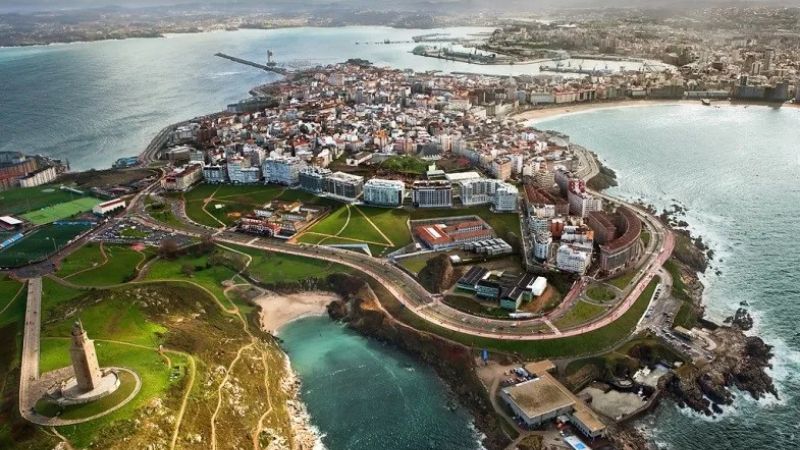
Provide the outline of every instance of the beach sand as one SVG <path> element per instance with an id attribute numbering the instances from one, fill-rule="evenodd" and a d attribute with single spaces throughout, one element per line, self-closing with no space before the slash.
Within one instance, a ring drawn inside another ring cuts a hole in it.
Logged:
<path id="1" fill-rule="evenodd" d="M 605 109 L 619 108 L 624 107 L 639 107 L 663 105 L 695 104 L 700 105 L 700 100 L 621 100 L 619 101 L 596 102 L 581 104 L 570 104 L 562 106 L 547 107 L 539 109 L 522 112 L 513 116 L 514 119 L 524 121 L 528 120 L 535 121 L 562 115 Z M 727 100 L 719 103 L 728 103 Z"/>
<path id="2" fill-rule="evenodd" d="M 262 329 L 275 335 L 281 327 L 294 320 L 311 315 L 324 315 L 326 311 L 326 306 L 331 302 L 338 299 L 337 295 L 326 292 L 304 292 L 292 294 L 280 294 L 268 292 L 252 300 L 261 307 L 261 325 Z"/>

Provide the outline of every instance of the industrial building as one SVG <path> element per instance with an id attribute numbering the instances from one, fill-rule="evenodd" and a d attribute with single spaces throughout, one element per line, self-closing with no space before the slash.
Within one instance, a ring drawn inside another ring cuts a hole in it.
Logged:
<path id="1" fill-rule="evenodd" d="M 363 191 L 363 198 L 364 202 L 371 205 L 384 206 L 402 206 L 405 195 L 405 183 L 400 180 L 374 179 L 370 179 L 364 184 Z"/>
<path id="2" fill-rule="evenodd" d="M 448 208 L 452 206 L 452 186 L 450 182 L 442 180 L 438 181 L 429 181 L 415 181 L 412 186 L 412 203 L 414 207 L 425 208 Z"/>

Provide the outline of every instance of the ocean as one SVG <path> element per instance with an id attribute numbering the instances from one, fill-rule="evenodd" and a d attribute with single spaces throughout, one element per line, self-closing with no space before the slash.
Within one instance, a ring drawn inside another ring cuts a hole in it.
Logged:
<path id="1" fill-rule="evenodd" d="M 796 325 L 800 310 L 800 243 L 796 237 L 800 212 L 800 109 L 735 106 L 718 108 L 690 104 L 613 109 L 571 115 L 540 122 L 541 126 L 570 133 L 573 141 L 594 150 L 618 175 L 620 186 L 610 192 L 628 198 L 641 198 L 662 208 L 676 202 L 688 208 L 686 221 L 709 242 L 717 255 L 706 278 L 705 300 L 710 317 L 721 320 L 745 300 L 756 320 L 755 332 L 775 346 L 774 377 L 781 398 L 752 401 L 743 395 L 719 417 L 706 420 L 666 402 L 642 424 L 658 443 L 672 449 L 731 449 L 790 448 L 800 443 L 800 334 Z M 267 49 L 272 49 L 277 60 L 288 67 L 307 67 L 359 57 L 383 65 L 420 70 L 491 72 L 499 74 L 536 73 L 533 66 L 476 66 L 410 55 L 413 44 L 374 44 L 385 39 L 402 40 L 439 30 L 398 30 L 380 27 L 347 27 L 225 32 L 170 36 L 164 39 L 144 39 L 0 49 L 0 151 L 16 150 L 68 159 L 74 169 L 107 168 L 117 157 L 138 154 L 158 130 L 171 123 L 222 109 L 228 104 L 246 97 L 251 87 L 274 80 L 276 76 L 214 57 L 216 51 L 253 59 L 265 59 Z M 447 411 L 447 390 L 431 370 L 392 349 L 357 336 L 338 325 L 316 317 L 289 325 L 283 332 L 292 361 L 304 384 L 303 395 L 314 423 L 325 436 L 330 449 L 368 448 L 380 435 L 382 448 L 473 448 L 475 437 L 464 411 Z M 462 28 L 448 31 L 462 35 L 487 29 Z"/>
<path id="2" fill-rule="evenodd" d="M 800 346 L 797 318 L 800 314 L 800 244 L 797 237 L 800 208 L 800 108 L 786 107 L 778 109 L 762 106 L 737 106 L 705 107 L 697 103 L 669 106 L 643 106 L 600 110 L 567 115 L 537 122 L 538 127 L 561 131 L 570 135 L 571 141 L 595 151 L 604 163 L 617 172 L 619 185 L 608 192 L 627 199 L 641 199 L 662 209 L 678 204 L 687 209 L 686 220 L 695 234 L 701 235 L 714 251 L 714 258 L 703 280 L 705 284 L 704 300 L 709 318 L 719 321 L 730 315 L 745 301 L 755 320 L 753 332 L 775 347 L 772 374 L 779 393 L 779 399 L 770 396 L 757 402 L 741 392 L 732 406 L 724 408 L 723 414 L 713 418 L 700 417 L 667 401 L 642 424 L 662 447 L 673 449 L 730 449 L 795 448 L 800 442 Z"/>
<path id="3" fill-rule="evenodd" d="M 281 336 L 293 368 L 302 380 L 301 398 L 310 412 L 312 425 L 319 430 L 324 446 L 329 449 L 368 450 L 379 448 L 397 450 L 467 450 L 481 448 L 478 434 L 472 426 L 470 414 L 461 408 L 443 381 L 438 378 L 431 368 L 405 353 L 387 345 L 365 337 L 326 317 L 308 317 L 292 322 L 281 329 Z"/>

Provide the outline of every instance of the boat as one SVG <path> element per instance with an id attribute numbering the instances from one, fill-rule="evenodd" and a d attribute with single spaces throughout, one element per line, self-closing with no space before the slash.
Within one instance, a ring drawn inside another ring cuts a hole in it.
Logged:
<path id="1" fill-rule="evenodd" d="M 711 100 L 707 98 L 705 98 L 701 100 L 702 104 L 706 106 L 710 106 L 711 104 Z"/>

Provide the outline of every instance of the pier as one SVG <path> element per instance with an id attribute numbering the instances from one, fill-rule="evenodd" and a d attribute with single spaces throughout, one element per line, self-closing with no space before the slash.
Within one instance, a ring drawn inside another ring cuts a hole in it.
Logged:
<path id="1" fill-rule="evenodd" d="M 246 65 L 257 68 L 262 70 L 279 74 L 284 75 L 287 73 L 287 70 L 276 66 L 269 63 L 267 64 L 262 64 L 240 58 L 229 55 L 222 53 L 216 53 L 215 56 L 229 60 L 238 63 Z"/>

